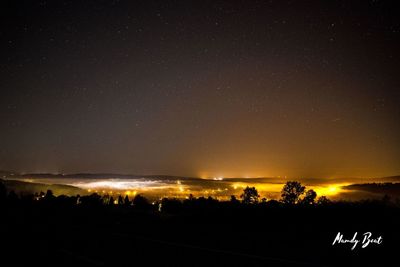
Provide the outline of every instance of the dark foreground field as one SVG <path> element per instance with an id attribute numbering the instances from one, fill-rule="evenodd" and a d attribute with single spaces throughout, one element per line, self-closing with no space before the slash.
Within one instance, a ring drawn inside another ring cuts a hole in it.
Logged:
<path id="1" fill-rule="evenodd" d="M 90 202 L 78 205 L 72 204 L 71 199 L 57 199 L 39 201 L 13 200 L 1 204 L 1 266 L 29 266 L 33 265 L 50 266 L 399 266 L 398 256 L 400 231 L 399 227 L 400 217 L 399 208 L 384 201 L 360 203 L 334 203 L 323 205 L 301 206 L 287 206 L 274 202 L 255 205 L 245 205 L 241 203 L 188 200 L 185 204 L 171 205 L 167 211 L 159 212 L 156 207 L 149 206 L 103 205 Z M 359 246 L 352 252 L 349 245 L 331 246 L 338 231 L 350 237 L 356 232 L 360 234 L 369 231 L 376 235 L 383 235 L 383 243 L 379 245 L 371 245 L 363 249 Z"/>

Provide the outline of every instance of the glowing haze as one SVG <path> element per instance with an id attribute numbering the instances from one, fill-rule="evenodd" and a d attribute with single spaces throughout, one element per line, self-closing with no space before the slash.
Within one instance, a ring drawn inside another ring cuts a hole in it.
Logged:
<path id="1" fill-rule="evenodd" d="M 24 172 L 102 172 L 175 175 L 203 177 L 331 177 L 386 176 L 399 174 L 400 142 L 399 17 L 391 3 L 376 1 L 353 4 L 348 1 L 321 2 L 252 1 L 207 3 L 203 1 L 161 2 L 107 1 L 52 2 L 32 1 L 22 6 L 12 3 L 7 4 L 2 31 L 3 70 L 0 75 L 2 95 L 0 99 L 1 133 L 0 168 Z"/>

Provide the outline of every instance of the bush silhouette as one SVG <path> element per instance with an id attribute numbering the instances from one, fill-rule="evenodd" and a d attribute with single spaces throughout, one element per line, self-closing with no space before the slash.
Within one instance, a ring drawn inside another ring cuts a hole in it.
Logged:
<path id="1" fill-rule="evenodd" d="M 319 205 L 327 205 L 331 203 L 331 202 L 326 196 L 322 196 L 318 198 L 317 203 Z"/>

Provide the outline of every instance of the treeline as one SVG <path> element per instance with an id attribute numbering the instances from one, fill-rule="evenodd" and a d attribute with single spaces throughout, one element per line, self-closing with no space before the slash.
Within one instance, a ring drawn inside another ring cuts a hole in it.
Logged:
<path id="1" fill-rule="evenodd" d="M 124 196 L 120 195 L 115 198 L 109 194 L 101 195 L 95 193 L 83 196 L 78 195 L 74 196 L 69 196 L 63 195 L 55 196 L 50 189 L 46 193 L 42 192 L 33 194 L 18 195 L 13 191 L 8 191 L 4 184 L 0 182 L 0 206 L 7 206 L 36 205 L 41 205 L 45 207 L 76 207 L 131 209 L 145 211 L 172 213 L 203 211 L 213 211 L 221 208 L 246 209 L 263 208 L 268 207 L 272 208 L 295 207 L 315 207 L 360 205 L 365 206 L 377 205 L 392 206 L 399 206 L 394 204 L 390 198 L 386 196 L 380 200 L 368 200 L 355 202 L 335 201 L 331 201 L 325 196 L 317 196 L 317 194 L 313 189 L 308 190 L 300 182 L 294 181 L 289 181 L 284 186 L 281 192 L 281 198 L 278 200 L 269 200 L 260 197 L 255 187 L 246 187 L 238 200 L 234 195 L 229 201 L 220 201 L 211 197 L 196 197 L 189 195 L 186 199 L 182 200 L 174 198 L 165 198 L 152 202 L 143 196 L 139 194 L 130 199 L 128 195 Z"/>

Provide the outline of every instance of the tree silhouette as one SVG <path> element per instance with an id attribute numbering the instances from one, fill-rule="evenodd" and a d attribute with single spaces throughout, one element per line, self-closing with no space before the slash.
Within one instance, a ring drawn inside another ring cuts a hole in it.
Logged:
<path id="1" fill-rule="evenodd" d="M 53 200 L 55 197 L 52 191 L 53 190 L 47 190 L 45 197 L 46 200 Z"/>
<path id="2" fill-rule="evenodd" d="M 239 203 L 239 200 L 237 200 L 236 196 L 232 195 L 231 194 L 230 201 L 232 204 L 236 204 Z"/>
<path id="3" fill-rule="evenodd" d="M 317 193 L 313 190 L 311 189 L 307 191 L 304 198 L 303 198 L 301 202 L 304 204 L 309 205 L 314 205 L 315 203 L 315 199 L 316 201 Z"/>
<path id="4" fill-rule="evenodd" d="M 108 202 L 109 205 L 114 205 L 114 199 L 112 195 L 109 200 L 109 204 Z"/>
<path id="5" fill-rule="evenodd" d="M 122 205 L 123 203 L 123 199 L 121 195 L 119 195 L 118 198 L 118 205 Z"/>
<path id="6" fill-rule="evenodd" d="M 126 195 L 124 200 L 124 204 L 125 206 L 129 206 L 130 205 L 130 201 L 128 195 Z"/>
<path id="7" fill-rule="evenodd" d="M 147 199 L 139 194 L 138 195 L 137 194 L 133 200 L 133 205 L 137 208 L 141 209 L 145 209 L 149 207 L 150 204 L 149 203 Z"/>
<path id="8" fill-rule="evenodd" d="M 305 186 L 302 186 L 300 182 L 294 181 L 288 181 L 284 186 L 281 192 L 281 201 L 286 204 L 292 205 L 298 203 L 301 195 L 304 194 L 305 190 Z"/>
<path id="9" fill-rule="evenodd" d="M 255 187 L 251 187 L 247 186 L 243 191 L 243 194 L 239 197 L 241 198 L 243 203 L 247 204 L 251 204 L 258 203 L 259 198 L 260 196 L 258 193 L 258 192 Z"/>
<path id="10" fill-rule="evenodd" d="M 103 204 L 109 204 L 110 196 L 107 194 L 106 194 L 102 196 L 102 200 Z"/>

